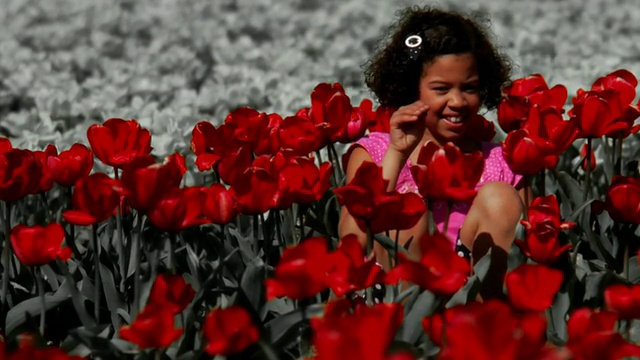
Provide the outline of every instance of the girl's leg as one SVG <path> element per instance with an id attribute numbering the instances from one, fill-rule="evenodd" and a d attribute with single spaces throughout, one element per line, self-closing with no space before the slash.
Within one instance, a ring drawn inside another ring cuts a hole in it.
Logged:
<path id="1" fill-rule="evenodd" d="M 522 215 L 523 207 L 519 194 L 510 184 L 502 182 L 490 182 L 480 188 L 460 231 L 460 237 L 463 244 L 472 251 L 472 264 L 483 256 L 491 249 L 491 264 L 486 278 L 480 293 L 483 300 L 503 297 L 503 287 L 504 277 L 507 271 L 507 262 L 509 250 L 514 240 L 516 228 Z"/>

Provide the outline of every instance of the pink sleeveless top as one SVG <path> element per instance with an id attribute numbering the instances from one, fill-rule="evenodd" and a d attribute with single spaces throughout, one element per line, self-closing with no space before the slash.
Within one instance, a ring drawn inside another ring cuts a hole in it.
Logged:
<path id="1" fill-rule="evenodd" d="M 485 161 L 485 166 L 481 178 L 476 187 L 478 189 L 487 182 L 500 181 L 505 182 L 517 187 L 523 176 L 514 174 L 506 162 L 502 154 L 502 149 L 500 145 L 494 143 L 482 142 L 482 150 Z M 388 133 L 374 132 L 353 143 L 344 158 L 348 160 L 349 155 L 355 146 L 361 146 L 370 154 L 376 164 L 380 164 L 388 147 L 390 142 L 390 138 Z M 454 249 L 459 231 L 470 208 L 470 204 L 458 202 L 453 204 L 450 215 L 447 233 Z M 402 193 L 419 191 L 410 171 L 411 159 L 401 169 L 396 186 L 396 190 Z M 443 230 L 444 222 L 447 209 L 446 201 L 434 202 L 434 209 L 433 213 L 434 221 L 441 232 Z M 343 165 L 347 167 L 346 160 Z"/>

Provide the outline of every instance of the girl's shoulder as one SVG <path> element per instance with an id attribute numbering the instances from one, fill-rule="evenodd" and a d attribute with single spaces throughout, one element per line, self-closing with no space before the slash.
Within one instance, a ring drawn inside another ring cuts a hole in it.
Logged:
<path id="1" fill-rule="evenodd" d="M 360 146 L 366 150 L 370 154 L 373 159 L 375 163 L 380 164 L 388 147 L 390 142 L 390 138 L 388 133 L 378 132 L 372 132 L 353 143 L 349 148 L 345 156 L 347 158 L 352 150 L 356 147 Z"/>

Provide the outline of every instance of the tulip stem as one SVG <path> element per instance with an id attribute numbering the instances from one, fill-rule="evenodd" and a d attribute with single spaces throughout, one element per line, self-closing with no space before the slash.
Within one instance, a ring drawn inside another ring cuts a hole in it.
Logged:
<path id="1" fill-rule="evenodd" d="M 37 283 L 39 295 L 41 303 L 41 307 L 40 326 L 39 325 L 40 334 L 44 337 L 45 322 L 46 308 L 46 304 L 44 288 L 44 274 L 41 267 L 38 267 L 36 271 Z"/>
<path id="2" fill-rule="evenodd" d="M 94 284 L 94 315 L 97 324 L 100 324 L 100 301 L 101 293 L 100 289 L 101 287 L 100 264 L 100 247 L 98 243 L 97 234 L 97 229 L 96 224 L 92 224 L 90 234 L 91 232 L 91 242 L 93 247 L 94 253 L 94 259 L 95 275 Z"/>
<path id="3" fill-rule="evenodd" d="M 546 169 L 544 168 L 542 168 L 541 172 L 540 170 L 539 187 L 539 192 L 540 196 L 545 196 L 546 194 Z"/>
<path id="4" fill-rule="evenodd" d="M 623 266 L 623 277 L 629 281 L 629 256 L 630 258 L 629 243 L 630 237 L 633 233 L 632 230 L 632 226 L 629 224 L 623 224 L 622 227 L 622 232 L 621 230 L 622 235 L 620 240 L 622 241 L 624 245 Z"/>
<path id="5" fill-rule="evenodd" d="M 398 256 L 399 242 L 399 238 L 400 230 L 396 230 L 395 238 L 394 251 L 394 260 L 392 266 L 393 267 L 397 266 L 398 262 Z"/>
<path id="6" fill-rule="evenodd" d="M 116 248 L 119 255 L 119 268 L 121 276 L 121 280 L 119 285 L 121 294 L 123 293 L 125 288 L 126 272 L 126 257 L 124 253 L 124 237 L 122 225 L 122 203 L 123 202 L 119 201 L 117 206 L 116 219 Z M 117 181 L 119 178 L 118 168 L 114 168 L 114 176 Z"/>
<path id="7" fill-rule="evenodd" d="M 69 235 L 66 239 L 66 243 L 68 247 L 72 250 L 74 257 L 79 260 L 81 259 L 81 255 L 75 243 L 75 224 L 69 224 L 70 228 L 69 229 Z M 73 191 L 73 189 L 70 185 L 67 189 L 69 201 L 67 205 L 67 209 L 70 210 L 72 209 L 72 202 L 71 202 Z"/>
<path id="8" fill-rule="evenodd" d="M 613 152 L 618 154 L 617 162 L 614 163 L 615 169 L 614 174 L 617 175 L 622 175 L 623 163 L 623 142 L 622 133 L 619 137 L 618 141 L 615 143 L 616 147 L 616 151 Z"/>
<path id="9" fill-rule="evenodd" d="M 169 273 L 171 274 L 175 274 L 177 270 L 176 267 L 176 259 L 175 255 L 176 245 L 178 241 L 178 234 L 176 233 L 172 233 L 168 238 L 169 251 L 168 256 L 168 261 Z"/>
<path id="10" fill-rule="evenodd" d="M 11 244 L 10 240 L 11 226 L 11 203 L 5 201 L 5 212 L 4 231 L 5 235 L 4 254 L 4 263 L 2 283 L 2 293 L 0 294 L 3 309 L 2 316 L 4 319 L 4 315 L 8 309 L 7 304 L 7 296 L 9 280 L 9 273 L 11 258 Z"/>
<path id="11" fill-rule="evenodd" d="M 281 256 L 285 246 L 282 233 L 281 222 L 281 214 L 280 210 L 273 210 L 276 212 L 275 215 L 275 226 L 276 236 L 279 246 L 279 250 Z"/>
<path id="12" fill-rule="evenodd" d="M 265 262 L 268 263 L 269 257 L 271 252 L 272 238 L 271 236 L 267 236 L 267 228 L 264 217 L 264 214 L 260 214 L 259 217 L 260 222 L 263 235 L 264 248 L 265 256 Z M 278 211 L 276 210 L 271 210 L 274 211 Z"/>
<path id="13" fill-rule="evenodd" d="M 339 186 L 342 178 L 344 177 L 337 152 L 333 144 L 334 143 L 329 143 L 328 147 L 328 151 L 331 151 L 333 155 L 333 161 L 331 162 L 333 169 L 336 182 L 336 186 Z"/>
<path id="14" fill-rule="evenodd" d="M 132 247 L 134 255 L 132 261 L 134 261 L 134 297 L 132 309 L 132 319 L 135 319 L 140 308 L 141 286 L 140 271 L 141 273 L 141 245 L 144 227 L 143 222 L 145 219 L 143 214 L 139 212 L 139 217 L 136 231 L 133 235 L 132 240 Z"/>
<path id="15" fill-rule="evenodd" d="M 592 168 L 591 159 L 590 155 L 592 150 L 592 139 L 588 137 L 587 141 L 586 156 L 587 170 L 586 168 L 585 173 L 584 192 L 585 200 L 588 200 L 591 195 L 591 166 Z"/>

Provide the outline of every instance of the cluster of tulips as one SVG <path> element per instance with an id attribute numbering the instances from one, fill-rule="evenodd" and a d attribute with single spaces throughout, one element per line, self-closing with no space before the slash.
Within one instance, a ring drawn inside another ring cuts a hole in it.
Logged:
<path id="1" fill-rule="evenodd" d="M 9 316 L 26 295 L 12 285 L 24 266 L 33 274 L 41 302 L 39 335 L 46 335 L 47 291 L 52 276 L 68 280 L 72 299 L 81 297 L 74 273 L 91 282 L 93 313 L 90 317 L 83 301 L 74 306 L 85 329 L 96 329 L 105 324 L 104 311 L 109 309 L 112 335 L 161 356 L 178 356 L 167 349 L 176 342 L 210 355 L 230 355 L 259 350 L 270 359 L 287 352 L 272 343 L 273 336 L 262 322 L 276 318 L 216 293 L 214 305 L 202 300 L 210 280 L 225 288 L 224 269 L 205 280 L 196 277 L 204 262 L 243 256 L 251 258 L 267 270 L 252 278 L 264 302 L 290 298 L 302 312 L 315 300 L 322 304 L 322 315 L 306 320 L 312 332 L 310 351 L 299 354 L 324 359 L 412 359 L 422 353 L 408 346 L 389 352 L 399 332 L 411 339 L 410 345 L 426 335 L 446 359 L 487 358 L 524 359 L 555 358 L 598 359 L 640 355 L 640 347 L 628 341 L 632 321 L 640 317 L 640 285 L 620 284 L 607 286 L 601 308 L 576 308 L 569 314 L 566 347 L 549 346 L 546 311 L 553 305 L 555 296 L 573 276 L 563 261 L 579 253 L 562 233 L 576 228 L 576 222 L 562 220 L 559 198 L 541 188 L 527 209 L 523 224 L 525 237 L 515 242 L 526 260 L 505 277 L 506 296 L 503 300 L 474 301 L 488 258 L 477 261 L 474 269 L 454 252 L 445 234 L 434 231 L 418 240 L 422 257 L 415 259 L 384 234 L 413 227 L 433 203 L 472 202 L 485 164 L 481 153 L 464 154 L 454 145 L 425 144 L 411 169 L 418 193 L 389 191 L 380 166 L 365 162 L 347 185 L 336 143 L 350 144 L 370 132 L 388 132 L 392 108 L 377 107 L 368 99 L 354 107 L 340 84 L 321 83 L 310 93 L 311 105 L 286 118 L 245 107 L 232 111 L 218 127 L 204 120 L 194 126 L 190 145 L 198 171 L 209 174 L 210 183 L 184 187 L 188 154 L 174 153 L 160 160 L 152 155 L 151 133 L 134 120 L 112 118 L 87 129 L 88 146 L 78 143 L 61 152 L 52 144 L 42 151 L 13 148 L 9 139 L 0 139 L 0 198 L 4 203 L 4 246 L 2 261 L 2 329 L 7 330 Z M 540 74 L 518 79 L 505 89 L 505 99 L 498 109 L 498 123 L 507 134 L 501 149 L 513 172 L 525 176 L 528 187 L 531 179 L 557 167 L 561 157 L 578 139 L 586 139 L 583 155 L 585 202 L 594 215 L 605 212 L 630 235 L 640 223 L 640 179 L 622 175 L 622 141 L 640 129 L 633 124 L 640 115 L 635 99 L 637 80 L 629 71 L 619 70 L 596 80 L 589 91 L 579 90 L 565 119 L 566 88 L 560 84 L 550 88 Z M 338 204 L 347 207 L 371 242 L 380 240 L 394 255 L 393 268 L 385 273 L 363 250 L 354 235 L 336 238 Z M 616 167 L 603 202 L 592 197 L 591 173 L 597 167 L 591 140 L 614 141 Z M 234 240 L 202 260 L 192 229 L 216 229 L 226 240 L 242 231 L 243 218 L 251 224 L 250 245 Z M 72 358 L 56 347 L 39 348 L 24 334 L 9 357 Z M 471 123 L 478 140 L 490 141 L 496 133 L 493 123 L 478 114 Z M 355 295 L 384 283 L 394 294 L 378 305 Z M 185 314 L 196 317 L 206 315 L 198 328 L 181 329 Z M 626 242 L 623 278 L 629 280 L 629 246 Z M 94 158 L 111 168 L 112 172 L 94 172 Z M 41 218 L 28 215 L 37 203 L 46 210 Z M 422 330 L 418 337 L 407 335 L 417 320 Z M 62 208 L 54 209 L 51 201 L 69 195 Z M 88 229 L 89 240 L 82 238 L 76 228 Z M 197 342 L 186 339 L 197 331 L 203 333 Z M 112 270 L 101 258 L 116 259 Z M 322 227 L 311 223 L 324 217 Z M 115 222 L 115 230 L 102 226 Z"/>

